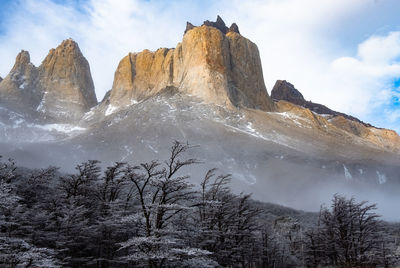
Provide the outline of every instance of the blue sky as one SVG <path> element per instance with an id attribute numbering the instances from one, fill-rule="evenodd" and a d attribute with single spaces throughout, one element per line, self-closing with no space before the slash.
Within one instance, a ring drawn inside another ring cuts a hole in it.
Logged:
<path id="1" fill-rule="evenodd" d="M 392 128 L 400 132 L 400 19 L 397 13 L 400 9 L 400 0 L 252 0 L 248 1 L 230 0 L 211 1 L 191 0 L 158 1 L 129 0 L 0 0 L 0 76 L 5 77 L 15 61 L 15 57 L 21 49 L 29 50 L 34 65 L 40 65 L 50 48 L 55 47 L 64 39 L 71 37 L 78 42 L 82 51 L 90 63 L 97 94 L 100 100 L 112 85 L 113 75 L 119 60 L 129 52 L 141 51 L 146 48 L 154 50 L 160 47 L 175 47 L 181 40 L 187 20 L 197 25 L 208 19 L 214 20 L 219 13 L 228 25 L 236 21 L 242 34 L 257 44 L 260 51 L 266 85 L 269 92 L 277 79 L 285 79 L 291 82 L 302 92 L 306 99 L 325 104 L 331 108 L 351 114 L 380 127 Z"/>

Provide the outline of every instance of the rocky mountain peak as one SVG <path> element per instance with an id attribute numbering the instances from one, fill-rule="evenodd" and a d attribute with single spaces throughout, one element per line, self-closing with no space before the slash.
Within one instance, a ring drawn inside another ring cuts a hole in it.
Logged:
<path id="1" fill-rule="evenodd" d="M 222 18 L 218 15 L 216 20 L 215 22 L 207 20 L 203 22 L 204 23 L 200 26 L 206 26 L 213 27 L 219 30 L 224 34 L 226 34 L 229 32 L 235 32 L 240 34 L 239 29 L 236 23 L 234 23 L 228 28 Z M 189 22 L 187 22 L 185 33 L 190 30 L 194 28 L 195 28 L 195 26 Z"/>
<path id="2" fill-rule="evenodd" d="M 318 114 L 330 115 L 336 117 L 340 116 L 347 120 L 353 121 L 365 126 L 366 127 L 372 127 L 372 125 L 363 122 L 357 118 L 346 114 L 335 111 L 321 104 L 315 103 L 311 101 L 306 101 L 300 91 L 295 88 L 293 84 L 290 83 L 285 80 L 277 80 L 271 92 L 271 97 L 274 101 L 278 101 L 283 100 L 306 108 Z"/>
<path id="3" fill-rule="evenodd" d="M 13 68 L 17 68 L 22 65 L 25 65 L 30 63 L 30 55 L 28 51 L 22 50 L 21 51 L 18 55 L 17 55 L 15 64 Z"/>
<path id="4" fill-rule="evenodd" d="M 197 27 L 189 23 L 182 41 L 173 49 L 161 48 L 154 52 L 147 50 L 137 53 L 131 53 L 122 59 L 116 71 L 112 90 L 110 94 L 109 102 L 114 106 L 123 106 L 155 95 L 167 88 L 175 88 L 177 92 L 185 93 L 198 97 L 207 102 L 230 107 L 245 107 L 266 110 L 272 110 L 274 105 L 267 92 L 265 87 L 259 53 L 256 45 L 238 33 L 238 28 L 236 24 L 230 27 L 234 30 L 230 31 L 219 16 L 216 22 L 207 21 L 201 26 Z"/>
<path id="5" fill-rule="evenodd" d="M 1 78 L 0 76 L 0 83 L 3 79 L 2 76 Z"/>
<path id="6" fill-rule="evenodd" d="M 16 110 L 21 113 L 32 113 L 33 107 L 38 104 L 40 97 L 40 93 L 36 86 L 37 86 L 37 80 L 38 70 L 30 61 L 30 56 L 28 51 L 22 50 L 17 56 L 13 67 L 9 73 L 0 84 L 0 103 L 5 106 Z"/>
<path id="7" fill-rule="evenodd" d="M 271 98 L 274 100 L 285 100 L 292 103 L 302 106 L 304 105 L 305 101 L 305 100 L 302 94 L 290 83 L 285 80 L 277 80 L 276 83 L 271 92 Z"/>
<path id="8" fill-rule="evenodd" d="M 85 112 L 97 104 L 93 81 L 91 76 L 89 64 L 81 52 L 77 43 L 73 39 L 68 39 L 63 41 L 56 49 L 51 49 L 39 68 L 40 84 L 44 94 L 43 99 L 37 110 L 52 118 L 63 118 L 69 120 L 76 120 Z"/>

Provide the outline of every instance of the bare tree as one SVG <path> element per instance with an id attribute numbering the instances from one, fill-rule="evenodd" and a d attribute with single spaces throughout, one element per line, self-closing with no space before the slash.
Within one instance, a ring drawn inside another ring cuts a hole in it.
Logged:
<path id="1" fill-rule="evenodd" d="M 307 234 L 308 240 L 308 249 L 310 265 L 315 266 L 318 264 L 327 265 L 335 265 L 347 267 L 358 267 L 379 264 L 383 240 L 381 233 L 381 222 L 378 215 L 373 211 L 377 209 L 375 204 L 369 205 L 365 201 L 357 203 L 354 198 L 347 199 L 339 195 L 335 195 L 330 209 L 323 207 L 320 213 L 320 223 L 318 227 Z"/>
<path id="2" fill-rule="evenodd" d="M 175 141 L 171 147 L 169 159 L 162 163 L 156 161 L 152 161 L 148 163 L 143 163 L 138 166 L 126 166 L 124 175 L 133 185 L 136 193 L 134 200 L 139 205 L 138 218 L 138 222 L 144 221 L 144 230 L 143 235 L 134 237 L 123 243 L 121 248 L 130 251 L 126 258 L 133 260 L 138 260 L 147 259 L 148 267 L 162 267 L 166 260 L 181 259 L 188 257 L 192 258 L 207 255 L 209 252 L 199 249 L 186 247 L 182 241 L 180 241 L 174 233 L 174 227 L 171 223 L 173 219 L 186 211 L 191 209 L 191 201 L 194 197 L 193 185 L 187 182 L 189 176 L 180 174 L 181 169 L 199 162 L 195 159 L 189 158 L 184 158 L 184 154 L 192 146 Z"/>

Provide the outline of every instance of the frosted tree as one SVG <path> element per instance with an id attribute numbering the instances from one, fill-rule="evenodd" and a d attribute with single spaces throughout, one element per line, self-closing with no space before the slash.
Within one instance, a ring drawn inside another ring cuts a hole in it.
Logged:
<path id="1" fill-rule="evenodd" d="M 240 265 L 244 267 L 251 265 L 257 259 L 256 240 L 256 232 L 259 228 L 257 218 L 259 211 L 250 202 L 250 195 L 242 195 L 237 196 L 232 194 L 228 186 L 231 176 L 229 175 L 215 175 L 215 169 L 211 169 L 206 174 L 201 184 L 201 190 L 198 204 L 196 205 L 198 210 L 198 243 L 205 249 L 213 252 L 213 256 L 218 263 L 222 265 Z"/>
<path id="2" fill-rule="evenodd" d="M 171 223 L 182 214 L 186 213 L 191 210 L 192 202 L 194 195 L 193 186 L 187 182 L 189 175 L 182 175 L 182 168 L 198 163 L 197 159 L 185 158 L 184 154 L 191 148 L 188 144 L 185 144 L 175 141 L 171 148 L 169 158 L 162 163 L 156 161 L 152 161 L 148 163 L 143 163 L 137 166 L 127 166 L 125 170 L 125 177 L 132 183 L 135 193 L 132 200 L 137 205 L 138 209 L 136 214 L 132 216 L 132 220 L 136 221 L 141 228 L 140 232 L 135 236 L 122 243 L 120 250 L 126 252 L 124 259 L 130 260 L 136 262 L 136 265 L 143 265 L 143 259 L 147 262 L 147 267 L 163 267 L 168 261 L 169 265 L 186 260 L 194 260 L 200 258 L 205 258 L 210 252 L 197 248 L 189 247 L 186 242 L 179 237 L 178 227 Z"/>
<path id="3" fill-rule="evenodd" d="M 308 258 L 313 265 L 336 265 L 349 267 L 370 266 L 382 264 L 382 256 L 384 249 L 384 238 L 382 235 L 382 225 L 378 215 L 373 211 L 377 209 L 375 204 L 371 205 L 364 201 L 357 203 L 354 198 L 347 199 L 339 195 L 335 195 L 330 209 L 323 207 L 320 213 L 320 224 L 316 229 L 308 233 Z"/>

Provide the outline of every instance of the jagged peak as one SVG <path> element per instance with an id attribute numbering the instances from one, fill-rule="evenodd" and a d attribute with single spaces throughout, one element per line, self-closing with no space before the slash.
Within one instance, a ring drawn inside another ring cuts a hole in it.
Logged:
<path id="1" fill-rule="evenodd" d="M 228 28 L 222 18 L 218 15 L 216 20 L 215 22 L 207 20 L 203 22 L 204 23 L 200 26 L 207 26 L 216 28 L 222 32 L 223 34 L 227 34 L 229 32 L 235 32 L 239 34 L 240 34 L 238 25 L 236 23 L 232 23 L 232 25 Z M 188 22 L 187 23 L 186 28 L 184 33 L 196 27 L 192 23 Z"/>
<path id="2" fill-rule="evenodd" d="M 306 101 L 305 100 L 302 94 L 295 88 L 293 84 L 290 83 L 285 80 L 277 80 L 271 92 L 271 98 L 275 100 L 285 100 L 293 103 L 298 105 L 302 105 Z"/>
<path id="3" fill-rule="evenodd" d="M 11 71 L 11 73 L 17 72 L 21 70 L 21 68 L 25 69 L 25 66 L 31 64 L 30 59 L 30 55 L 28 51 L 22 50 L 21 50 L 16 57 L 16 60 L 14 65 Z"/>
<path id="4" fill-rule="evenodd" d="M 31 63 L 30 62 L 30 55 L 28 51 L 22 50 L 21 49 L 21 53 L 20 51 L 16 58 L 16 63 L 27 64 Z"/>
<path id="5" fill-rule="evenodd" d="M 318 114 L 324 114 L 331 115 L 337 117 L 341 116 L 346 119 L 352 121 L 357 122 L 367 127 L 372 127 L 377 128 L 369 124 L 364 122 L 350 115 L 339 112 L 332 110 L 324 105 L 318 103 L 314 103 L 311 101 L 306 101 L 301 93 L 295 88 L 293 84 L 290 83 L 285 80 L 277 80 L 271 92 L 271 97 L 274 101 L 278 101 L 283 100 L 306 108 Z"/>
<path id="6" fill-rule="evenodd" d="M 15 63 L 12 69 L 11 70 L 9 75 L 14 82 L 18 81 L 17 82 L 18 86 L 23 83 L 26 78 L 29 77 L 33 78 L 31 74 L 31 72 L 35 72 L 36 68 L 30 61 L 30 55 L 28 51 L 22 50 L 21 50 L 16 57 Z"/>
<path id="7" fill-rule="evenodd" d="M 78 43 L 73 40 L 72 38 L 69 38 L 64 40 L 55 48 L 50 49 L 48 54 L 44 61 L 45 62 L 47 61 L 54 56 L 63 56 L 74 55 L 79 57 L 83 56 L 81 51 L 80 50 Z"/>
<path id="8" fill-rule="evenodd" d="M 79 46 L 78 43 L 71 38 L 70 38 L 63 40 L 59 46 L 58 45 L 57 49 L 60 48 L 64 48 L 72 50 L 77 50 L 75 49 L 79 50 Z"/>

